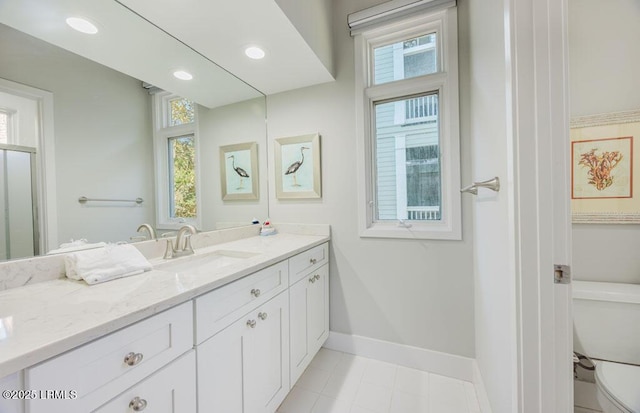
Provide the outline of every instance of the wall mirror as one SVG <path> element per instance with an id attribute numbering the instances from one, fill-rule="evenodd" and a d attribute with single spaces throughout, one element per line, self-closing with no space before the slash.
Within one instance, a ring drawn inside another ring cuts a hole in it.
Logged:
<path id="1" fill-rule="evenodd" d="M 72 240 L 86 239 L 89 243 L 127 241 L 139 235 L 136 230 L 141 223 L 157 223 L 155 186 L 151 85 L 187 98 L 197 103 L 198 130 L 199 210 L 202 231 L 250 224 L 253 217 L 263 220 L 268 216 L 267 173 L 266 107 L 264 95 L 247 84 L 115 1 L 57 1 L 55 7 L 42 0 L 13 0 L 0 3 L 0 97 L 0 138 L 3 133 L 38 133 L 47 127 L 42 124 L 21 126 L 22 113 L 12 117 L 14 105 L 7 103 L 13 86 L 24 85 L 51 93 L 53 104 L 53 144 L 46 154 L 32 138 L 19 140 L 19 152 L 35 151 L 35 158 L 51 156 L 55 164 L 53 177 L 31 167 L 32 178 L 21 174 L 19 184 L 6 183 L 0 192 L 7 194 L 11 187 L 25 188 L 33 181 L 33 194 L 47 193 L 47 188 L 38 188 L 43 182 L 55 184 L 48 199 L 38 201 L 45 210 L 56 212 L 46 218 L 46 223 L 36 221 L 32 228 L 24 227 L 9 229 L 0 225 L 0 259 L 18 258 L 46 252 Z M 219 147 L 250 142 L 257 143 L 259 192 L 258 199 L 222 201 Z M 67 28 L 64 19 L 66 12 L 86 13 L 89 4 L 104 7 L 96 24 L 97 28 L 111 34 L 117 32 L 119 44 L 132 44 L 131 48 L 110 45 Z M 40 239 L 32 248 L 8 245 L 13 232 L 38 235 Z M 189 67 L 196 82 L 190 85 L 173 77 L 173 71 Z M 80 196 L 98 199 L 130 200 L 143 199 L 143 203 L 102 201 L 79 203 Z M 0 202 L 5 202 L 4 224 L 15 224 L 26 219 L 8 216 L 7 202 L 3 197 Z M 23 206 L 13 208 L 15 215 L 21 210 L 38 218 L 43 211 L 34 212 Z M 42 114 L 42 103 L 32 102 L 32 112 Z M 116 31 L 106 19 L 107 14 L 119 23 Z M 1 156 L 0 169 L 7 170 L 6 156 Z M 0 149 L 17 149 L 0 143 Z"/>

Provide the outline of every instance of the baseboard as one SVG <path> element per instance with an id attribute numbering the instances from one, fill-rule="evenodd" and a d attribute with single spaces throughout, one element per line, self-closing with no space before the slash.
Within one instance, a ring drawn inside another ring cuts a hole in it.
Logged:
<path id="1" fill-rule="evenodd" d="M 482 375 L 476 360 L 473 360 L 473 381 L 476 392 L 477 399 L 482 413 L 490 413 L 492 412 L 490 404 L 482 376 Z"/>
<path id="2" fill-rule="evenodd" d="M 446 376 L 470 382 L 474 382 L 474 360 L 470 358 L 406 345 L 389 342 L 371 338 L 334 332 L 330 332 L 328 340 L 324 344 L 325 348 L 375 359 Z"/>

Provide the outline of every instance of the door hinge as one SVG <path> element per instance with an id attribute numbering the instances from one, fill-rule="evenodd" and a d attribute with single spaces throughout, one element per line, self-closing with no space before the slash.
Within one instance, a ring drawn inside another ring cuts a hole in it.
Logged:
<path id="1" fill-rule="evenodd" d="M 570 266 L 566 265 L 554 265 L 554 283 L 559 284 L 571 284 L 571 271 Z"/>

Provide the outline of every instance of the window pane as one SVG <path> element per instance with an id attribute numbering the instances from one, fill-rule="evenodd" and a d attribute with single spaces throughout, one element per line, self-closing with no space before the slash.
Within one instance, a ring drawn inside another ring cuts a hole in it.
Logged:
<path id="1" fill-rule="evenodd" d="M 184 98 L 178 98 L 169 101 L 169 126 L 175 126 L 184 124 L 193 123 L 195 119 L 194 112 L 195 114 L 194 106 L 194 102 Z"/>
<path id="2" fill-rule="evenodd" d="M 438 94 L 431 94 L 375 104 L 375 133 L 376 209 L 376 220 L 441 220 L 441 175 L 438 116 Z"/>
<path id="3" fill-rule="evenodd" d="M 169 139 L 169 164 L 170 218 L 196 218 L 196 213 L 195 167 L 195 157 L 194 136 L 183 136 Z"/>
<path id="4" fill-rule="evenodd" d="M 8 142 L 8 115 L 5 113 L 0 112 L 0 143 L 7 144 Z"/>
<path id="5" fill-rule="evenodd" d="M 406 79 L 438 72 L 438 68 L 436 46 L 436 33 L 430 34 L 408 39 L 392 44 L 374 48 L 374 84 L 380 84 L 402 79 Z"/>

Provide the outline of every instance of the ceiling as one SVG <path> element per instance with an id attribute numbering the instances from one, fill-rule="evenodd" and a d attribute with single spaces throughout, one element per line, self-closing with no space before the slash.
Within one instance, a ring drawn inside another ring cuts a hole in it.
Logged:
<path id="1" fill-rule="evenodd" d="M 263 94 L 271 94 L 334 80 L 330 72 L 274 0 L 182 0 L 177 2 L 168 0 L 3 0 L 0 4 L 0 22 L 19 30 L 154 85 L 191 99 L 207 107 L 216 107 L 252 98 Z M 88 35 L 76 32 L 66 25 L 65 19 L 71 16 L 85 17 L 99 28 L 97 35 Z M 251 60 L 244 55 L 244 49 L 250 45 L 258 45 L 267 52 L 263 60 Z M 193 74 L 193 81 L 182 81 L 174 78 L 172 73 L 177 70 L 185 70 Z M 238 81 L 231 73 L 243 80 Z"/>

